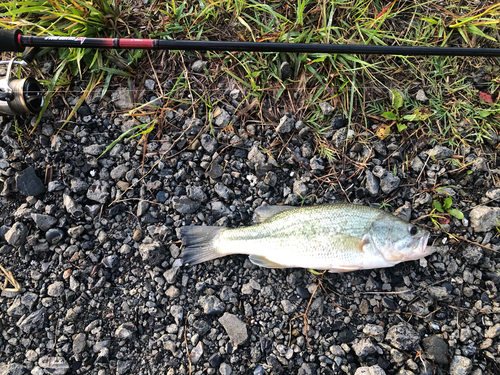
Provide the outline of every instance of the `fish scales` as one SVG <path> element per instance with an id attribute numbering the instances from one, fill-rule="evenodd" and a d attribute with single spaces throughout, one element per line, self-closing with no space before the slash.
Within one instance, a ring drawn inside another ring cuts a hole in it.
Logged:
<path id="1" fill-rule="evenodd" d="M 292 267 L 296 267 L 305 261 L 309 262 L 311 267 L 323 265 L 325 261 L 337 260 L 342 265 L 359 256 L 359 252 L 352 249 L 351 243 L 340 238 L 334 239 L 335 234 L 341 233 L 361 239 L 368 230 L 367 223 L 381 213 L 366 210 L 364 206 L 358 206 L 356 216 L 348 211 L 349 206 L 339 205 L 325 207 L 317 206 L 283 212 L 267 222 L 244 228 L 239 228 L 222 232 L 219 239 L 219 246 L 222 253 L 231 254 L 237 253 L 262 256 L 274 261 L 279 261 L 280 257 L 286 256 L 287 260 L 284 264 L 288 264 Z"/>
<path id="2" fill-rule="evenodd" d="M 351 204 L 333 204 L 301 208 L 285 207 L 278 208 L 283 211 L 269 217 L 262 223 L 251 226 L 232 229 L 213 227 L 181 227 L 182 243 L 187 246 L 183 251 L 183 263 L 195 264 L 222 256 L 234 254 L 248 254 L 252 262 L 265 267 L 302 267 L 320 269 L 327 269 L 333 272 L 342 272 L 357 269 L 368 268 L 387 267 L 405 260 L 417 259 L 430 253 L 424 251 L 427 241 L 428 233 L 382 210 Z M 268 206 L 261 209 L 273 212 L 273 207 Z M 410 230 L 416 232 L 411 235 Z"/>

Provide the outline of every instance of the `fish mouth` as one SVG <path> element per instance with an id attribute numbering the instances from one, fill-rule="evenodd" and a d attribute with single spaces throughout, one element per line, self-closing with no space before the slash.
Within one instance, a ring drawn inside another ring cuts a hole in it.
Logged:
<path id="1" fill-rule="evenodd" d="M 427 247 L 427 245 L 430 234 L 429 232 L 425 231 L 420 236 L 416 236 L 410 243 L 408 247 L 413 249 L 407 257 L 407 260 L 414 260 L 422 258 L 433 253 L 436 249 L 432 247 Z"/>

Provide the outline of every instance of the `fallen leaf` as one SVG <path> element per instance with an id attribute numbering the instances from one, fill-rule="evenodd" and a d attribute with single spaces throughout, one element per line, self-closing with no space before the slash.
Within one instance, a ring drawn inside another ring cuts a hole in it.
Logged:
<path id="1" fill-rule="evenodd" d="M 389 124 L 384 124 L 379 127 L 376 132 L 377 137 L 382 140 L 386 138 L 387 136 L 391 134 L 391 126 L 395 123 L 393 122 L 392 124 L 388 125 Z"/>
<path id="2" fill-rule="evenodd" d="M 491 95 L 487 93 L 480 91 L 479 92 L 479 98 L 485 102 L 488 103 L 493 103 L 493 100 Z"/>

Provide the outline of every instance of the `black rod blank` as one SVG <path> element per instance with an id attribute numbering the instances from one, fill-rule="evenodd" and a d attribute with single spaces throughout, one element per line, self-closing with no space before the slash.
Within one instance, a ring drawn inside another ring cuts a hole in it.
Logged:
<path id="1" fill-rule="evenodd" d="M 128 49 L 173 50 L 208 51 L 234 51 L 267 52 L 310 53 L 343 54 L 367 54 L 390 55 L 423 56 L 469 56 L 500 57 L 500 49 L 494 48 L 429 47 L 382 46 L 370 45 L 326 44 L 292 43 L 248 42 L 203 41 L 115 38 L 60 37 L 56 36 L 26 36 L 21 34 L 19 30 L 0 30 L 0 51 L 21 51 L 27 47 L 45 47 L 60 48 L 64 47 L 81 48 Z"/>

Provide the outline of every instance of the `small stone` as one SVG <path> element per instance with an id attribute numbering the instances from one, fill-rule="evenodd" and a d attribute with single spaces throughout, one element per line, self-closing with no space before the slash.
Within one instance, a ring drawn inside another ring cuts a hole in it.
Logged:
<path id="1" fill-rule="evenodd" d="M 68 235 L 72 238 L 78 238 L 85 230 L 84 226 L 80 225 L 78 226 L 69 228 L 68 231 Z"/>
<path id="2" fill-rule="evenodd" d="M 290 132 L 294 127 L 295 123 L 295 118 L 293 115 L 286 113 L 280 120 L 280 122 L 276 130 L 278 133 L 282 134 Z"/>
<path id="3" fill-rule="evenodd" d="M 209 134 L 203 134 L 200 138 L 201 144 L 202 146 L 209 155 L 212 155 L 217 149 L 218 143 L 216 139 Z"/>
<path id="4" fill-rule="evenodd" d="M 26 317 L 22 318 L 18 321 L 17 326 L 24 332 L 28 334 L 35 332 L 41 329 L 45 326 L 45 320 L 47 309 L 44 307 L 32 313 Z"/>
<path id="5" fill-rule="evenodd" d="M 119 257 L 116 255 L 110 255 L 108 256 L 103 258 L 102 262 L 101 263 L 107 268 L 112 269 L 116 268 L 119 262 Z"/>
<path id="6" fill-rule="evenodd" d="M 86 346 L 86 336 L 84 333 L 80 333 L 76 335 L 73 340 L 73 351 L 75 354 L 79 354 L 81 353 L 85 350 Z"/>
<path id="7" fill-rule="evenodd" d="M 12 363 L 10 364 L 4 364 L 0 365 L 0 375 L 21 375 L 26 374 L 30 371 L 24 366 L 16 363 Z"/>
<path id="8" fill-rule="evenodd" d="M 460 356 L 459 357 L 458 355 L 453 357 L 450 367 L 449 374 L 452 375 L 465 375 L 469 374 L 472 369 L 472 364 L 473 366 L 472 360 L 466 357 Z"/>
<path id="9" fill-rule="evenodd" d="M 45 187 L 43 183 L 37 175 L 32 167 L 29 167 L 21 172 L 16 173 L 15 178 L 17 188 L 20 192 L 26 196 L 36 196 L 42 194 L 46 191 Z"/>
<path id="10" fill-rule="evenodd" d="M 136 229 L 134 232 L 132 237 L 133 241 L 138 242 L 140 242 L 144 237 L 143 231 L 140 229 Z"/>
<path id="11" fill-rule="evenodd" d="M 439 364 L 444 364 L 444 365 L 449 363 L 448 356 L 449 355 L 448 350 L 448 345 L 444 339 L 436 335 L 424 338 L 422 343 L 426 354 L 428 358 Z"/>
<path id="12" fill-rule="evenodd" d="M 409 222 L 411 218 L 411 206 L 409 202 L 405 202 L 405 203 L 403 206 L 399 207 L 395 210 L 394 215 L 404 220 Z"/>
<path id="13" fill-rule="evenodd" d="M 66 360 L 62 357 L 58 357 L 42 356 L 38 361 L 38 365 L 50 374 L 55 375 L 64 375 L 69 371 L 70 367 Z"/>
<path id="14" fill-rule="evenodd" d="M 208 62 L 200 60 L 198 60 L 194 62 L 191 67 L 192 71 L 196 73 L 203 73 L 204 71 L 204 67 L 206 67 L 208 63 Z"/>
<path id="15" fill-rule="evenodd" d="M 490 338 L 492 339 L 498 337 L 500 334 L 500 323 L 497 323 L 495 326 L 491 327 L 489 327 L 487 331 L 485 333 L 485 338 Z"/>
<path id="16" fill-rule="evenodd" d="M 59 297 L 63 295 L 64 293 L 64 282 L 60 281 L 56 281 L 48 286 L 47 290 L 47 294 L 52 297 Z"/>
<path id="17" fill-rule="evenodd" d="M 373 324 L 365 324 L 363 328 L 363 333 L 373 339 L 380 342 L 384 340 L 384 329 L 382 326 Z"/>
<path id="18" fill-rule="evenodd" d="M 129 361 L 118 360 L 117 362 L 116 371 L 116 375 L 124 375 L 128 373 L 132 365 L 132 363 L 133 362 Z"/>
<path id="19" fill-rule="evenodd" d="M 356 339 L 352 345 L 352 347 L 357 356 L 363 358 L 371 354 L 373 354 L 377 352 L 377 350 L 369 338 L 363 338 L 361 339 Z"/>
<path id="20" fill-rule="evenodd" d="M 452 298 L 452 297 L 446 288 L 447 287 L 437 286 L 429 286 L 427 289 L 431 297 L 432 297 L 438 301 L 451 302 Z"/>
<path id="21" fill-rule="evenodd" d="M 14 246 L 18 246 L 25 242 L 25 240 L 28 234 L 28 229 L 24 224 L 20 222 L 16 222 L 5 234 L 5 239 L 9 245 Z"/>
<path id="22" fill-rule="evenodd" d="M 474 160 L 471 167 L 472 172 L 487 172 L 488 170 L 488 165 L 486 160 L 485 159 L 481 157 L 478 157 L 474 159 Z"/>
<path id="23" fill-rule="evenodd" d="M 389 329 L 386 336 L 386 340 L 389 341 L 392 346 L 400 350 L 407 351 L 413 350 L 417 348 L 420 341 L 420 337 L 417 332 L 415 332 L 412 326 L 408 324 L 404 323 L 399 323 Z"/>
<path id="24" fill-rule="evenodd" d="M 375 366 L 367 367 L 361 367 L 357 368 L 355 374 L 353 375 L 386 375 L 386 372 L 378 365 L 373 365 Z"/>
<path id="25" fill-rule="evenodd" d="M 46 232 L 45 237 L 48 243 L 53 245 L 59 243 L 60 241 L 64 236 L 64 232 L 59 228 L 53 228 L 51 229 L 50 229 Z"/>
<path id="26" fill-rule="evenodd" d="M 236 344 L 239 345 L 245 342 L 248 338 L 246 324 L 240 320 L 237 316 L 226 312 L 223 316 L 218 319 L 218 320 L 223 326 L 231 341 Z"/>
<path id="27" fill-rule="evenodd" d="M 80 205 L 75 202 L 71 197 L 71 196 L 67 194 L 63 194 L 63 203 L 65 208 L 67 212 L 75 218 L 79 218 L 83 216 L 83 211 Z"/>
<path id="28" fill-rule="evenodd" d="M 293 73 L 293 70 L 290 64 L 286 61 L 285 61 L 281 64 L 280 69 L 280 76 L 282 81 L 284 81 L 292 77 Z"/>
<path id="29" fill-rule="evenodd" d="M 293 304 L 288 300 L 282 300 L 281 302 L 282 308 L 283 306 L 283 310 L 286 314 L 290 314 L 292 313 L 296 310 L 296 306 Z"/>
<path id="30" fill-rule="evenodd" d="M 113 103 L 118 109 L 129 110 L 134 108 L 134 104 L 131 99 L 131 94 L 129 91 L 128 87 L 119 87 L 119 88 L 112 92 L 111 96 Z"/>
<path id="31" fill-rule="evenodd" d="M 334 109 L 330 103 L 326 102 L 321 102 L 320 101 L 319 106 L 324 116 L 331 116 L 333 113 Z"/>
<path id="32" fill-rule="evenodd" d="M 296 180 L 293 185 L 293 193 L 298 195 L 302 197 L 304 197 L 306 196 L 308 192 L 308 188 L 306 184 L 303 182 L 299 180 Z"/>
<path id="33" fill-rule="evenodd" d="M 418 173 L 421 172 L 424 167 L 424 164 L 421 159 L 417 156 L 415 156 L 412 161 L 411 164 L 412 169 L 416 172 Z"/>
<path id="34" fill-rule="evenodd" d="M 36 226 L 43 231 L 46 231 L 55 226 L 58 220 L 50 215 L 46 215 L 42 214 L 32 213 L 31 216 L 34 221 Z"/>
<path id="35" fill-rule="evenodd" d="M 199 208 L 200 207 L 200 203 L 192 200 L 186 197 L 173 197 L 172 200 L 172 204 L 174 209 L 178 212 L 183 214 L 187 214 L 196 212 Z"/>
<path id="36" fill-rule="evenodd" d="M 428 99 L 426 95 L 424 90 L 422 89 L 421 89 L 417 92 L 416 96 L 416 100 L 422 102 L 424 102 L 428 100 Z"/>
<path id="37" fill-rule="evenodd" d="M 121 324 L 116 330 L 115 333 L 115 337 L 119 338 L 120 339 L 129 339 L 133 336 L 137 329 L 135 325 L 131 322 Z"/>
<path id="38" fill-rule="evenodd" d="M 192 364 L 197 364 L 203 354 L 203 346 L 201 341 L 199 341 L 195 348 L 193 348 L 190 354 L 190 359 Z"/>
<path id="39" fill-rule="evenodd" d="M 223 128 L 227 126 L 231 121 L 231 115 L 224 109 L 220 109 L 220 112 L 218 116 L 216 117 L 215 118 L 214 122 L 216 126 Z"/>
<path id="40" fill-rule="evenodd" d="M 348 125 L 348 119 L 341 115 L 342 116 L 337 116 L 331 119 L 330 126 L 331 130 L 337 130 L 344 127 Z"/>
<path id="41" fill-rule="evenodd" d="M 220 314 L 224 312 L 225 308 L 225 305 L 216 297 L 212 295 L 207 295 L 209 296 L 202 296 L 199 300 L 199 304 L 203 309 L 205 314 L 210 315 Z"/>
<path id="42" fill-rule="evenodd" d="M 323 159 L 319 156 L 314 156 L 310 161 L 310 166 L 313 171 L 320 171 L 324 169 L 325 168 Z"/>
<path id="43" fill-rule="evenodd" d="M 453 155 L 453 151 L 448 148 L 444 147 L 445 146 L 436 145 L 435 147 L 430 150 L 427 151 L 427 154 L 432 158 L 438 160 L 448 158 L 452 156 Z"/>
<path id="44" fill-rule="evenodd" d="M 373 173 L 375 176 L 380 178 L 380 185 L 381 189 L 384 194 L 388 194 L 395 190 L 399 186 L 400 182 L 400 178 L 396 176 L 379 166 L 377 166 L 373 169 Z"/>
<path id="45" fill-rule="evenodd" d="M 493 187 L 486 192 L 486 197 L 493 200 L 500 200 L 500 188 L 496 187 Z"/>
<path id="46" fill-rule="evenodd" d="M 130 169 L 129 167 L 123 164 L 121 164 L 112 169 L 110 173 L 110 177 L 115 180 L 120 180 L 124 178 L 126 174 Z"/>
<path id="47" fill-rule="evenodd" d="M 379 191 L 380 183 L 379 179 L 373 175 L 373 174 L 368 168 L 365 172 L 366 178 L 366 182 L 365 187 L 370 195 L 373 196 L 377 196 Z"/>
<path id="48" fill-rule="evenodd" d="M 165 258 L 165 252 L 164 248 L 160 242 L 154 241 L 153 243 L 143 244 L 139 245 L 139 251 L 144 262 L 152 266 L 160 264 Z"/>
<path id="49" fill-rule="evenodd" d="M 137 208 L 137 215 L 138 217 L 142 217 L 148 210 L 150 205 L 149 206 L 149 202 L 142 200 L 138 203 Z"/>
<path id="50" fill-rule="evenodd" d="M 89 187 L 86 195 L 88 199 L 95 201 L 104 205 L 109 197 L 109 192 L 108 192 L 106 187 L 101 185 L 97 182 L 96 182 Z"/>
<path id="51" fill-rule="evenodd" d="M 16 317 L 19 318 L 19 317 L 23 316 L 26 311 L 26 307 L 21 303 L 21 298 L 18 296 L 7 310 L 7 315 L 12 317 Z"/>
<path id="52" fill-rule="evenodd" d="M 485 232 L 489 231 L 497 226 L 500 219 L 500 207 L 476 206 L 471 211 L 469 216 L 471 225 L 476 232 Z"/>
<path id="53" fill-rule="evenodd" d="M 97 156 L 101 155 L 105 149 L 105 146 L 103 145 L 92 144 L 92 145 L 84 147 L 83 150 L 83 151 L 86 155 Z"/>
<path id="54" fill-rule="evenodd" d="M 355 335 L 350 328 L 346 328 L 344 329 L 338 333 L 337 340 L 338 342 L 343 343 L 349 343 L 351 342 L 355 339 Z"/>
<path id="55" fill-rule="evenodd" d="M 180 293 L 179 289 L 177 288 L 173 285 L 171 285 L 167 290 L 165 293 L 165 295 L 171 299 L 174 299 L 179 297 Z"/>
<path id="56" fill-rule="evenodd" d="M 221 198 L 227 201 L 229 201 L 231 197 L 232 193 L 232 192 L 228 187 L 221 183 L 217 183 L 214 188 L 215 193 Z"/>
<path id="57" fill-rule="evenodd" d="M 219 368 L 219 373 L 222 375 L 231 375 L 232 371 L 232 369 L 230 365 L 226 363 L 222 363 Z"/>
<path id="58" fill-rule="evenodd" d="M 205 202 L 208 198 L 207 196 L 200 187 L 194 186 L 192 186 L 187 188 L 187 196 L 194 201 L 203 202 Z"/>
<path id="59" fill-rule="evenodd" d="M 347 127 L 343 127 L 334 132 L 333 136 L 332 137 L 332 143 L 335 148 L 339 150 L 342 149 L 345 145 L 348 135 L 348 131 Z"/>

